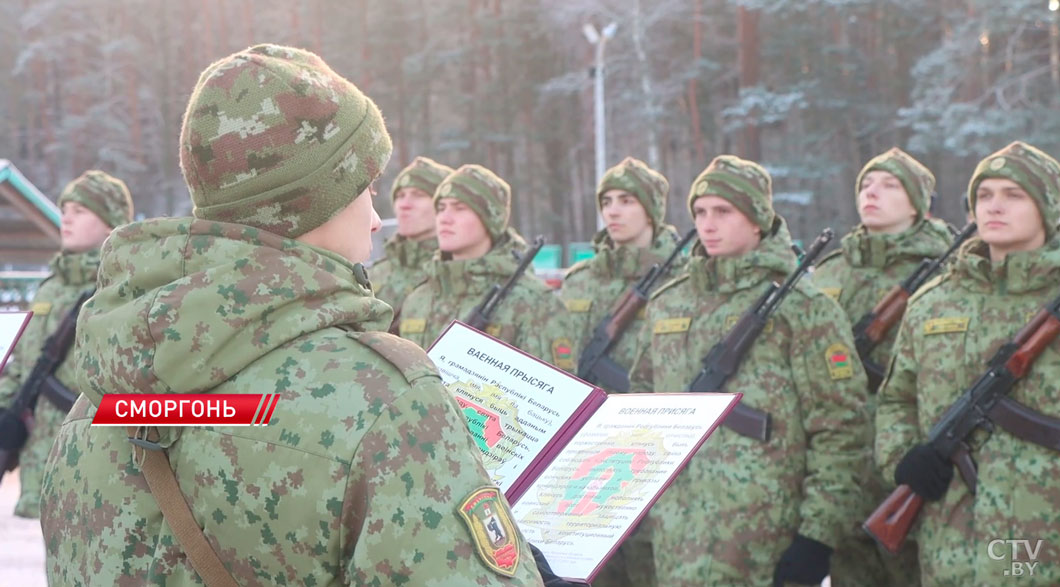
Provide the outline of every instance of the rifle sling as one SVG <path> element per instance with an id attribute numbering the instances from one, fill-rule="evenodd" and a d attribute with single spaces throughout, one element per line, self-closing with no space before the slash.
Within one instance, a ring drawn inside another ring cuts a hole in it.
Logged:
<path id="1" fill-rule="evenodd" d="M 41 394 L 53 404 L 56 408 L 65 413 L 69 412 L 74 402 L 77 400 L 78 394 L 66 387 L 53 375 L 49 375 L 41 385 Z"/>
<path id="2" fill-rule="evenodd" d="M 1052 450 L 1060 451 L 1060 419 L 1040 413 L 1008 397 L 1002 397 L 989 412 L 990 419 L 1000 427 L 1015 437 Z"/>
<path id="3" fill-rule="evenodd" d="M 134 445 L 133 452 L 134 459 L 141 463 L 141 470 L 166 522 L 184 550 L 191 565 L 208 587 L 238 587 L 238 584 L 230 573 L 196 521 L 183 493 L 180 488 L 166 452 L 157 443 L 159 436 L 156 428 L 148 427 L 143 438 L 138 435 L 138 428 L 130 426 L 127 430 L 130 442 Z"/>

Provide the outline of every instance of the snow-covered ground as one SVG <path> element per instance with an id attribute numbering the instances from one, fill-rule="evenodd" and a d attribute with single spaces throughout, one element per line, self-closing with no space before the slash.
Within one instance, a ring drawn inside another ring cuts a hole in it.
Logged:
<path id="1" fill-rule="evenodd" d="M 44 569 L 44 545 L 38 520 L 28 520 L 16 517 L 12 513 L 19 494 L 18 470 L 5 476 L 0 486 L 0 585 L 26 587 L 43 587 L 47 585 Z"/>

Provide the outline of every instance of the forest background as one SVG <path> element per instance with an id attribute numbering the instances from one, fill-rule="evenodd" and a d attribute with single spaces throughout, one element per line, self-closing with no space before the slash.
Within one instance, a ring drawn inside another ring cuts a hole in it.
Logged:
<path id="1" fill-rule="evenodd" d="M 896 144 L 931 166 L 938 180 L 935 214 L 957 225 L 963 221 L 962 198 L 975 161 L 1019 138 L 1060 156 L 1060 14 L 1057 0 L 373 0 L 277 2 L 246 0 L 0 0 L 0 157 L 12 160 L 42 191 L 53 197 L 85 168 L 101 168 L 127 181 L 142 216 L 187 215 L 191 208 L 178 166 L 177 143 L 183 110 L 200 71 L 217 58 L 262 41 L 312 49 L 380 104 L 394 140 L 395 154 L 380 184 L 379 214 L 390 216 L 389 187 L 396 172 L 418 154 L 452 165 L 480 163 L 500 173 L 513 187 L 513 222 L 524 235 L 542 234 L 557 245 L 589 240 L 596 228 L 593 111 L 594 48 L 582 34 L 583 25 L 617 23 L 617 33 L 606 44 L 607 166 L 631 154 L 663 172 L 671 181 L 668 220 L 684 229 L 691 225 L 685 202 L 691 181 L 716 154 L 732 153 L 762 162 L 773 175 L 775 204 L 796 237 L 809 240 L 826 225 L 843 232 L 856 223 L 853 183 L 864 161 Z"/>

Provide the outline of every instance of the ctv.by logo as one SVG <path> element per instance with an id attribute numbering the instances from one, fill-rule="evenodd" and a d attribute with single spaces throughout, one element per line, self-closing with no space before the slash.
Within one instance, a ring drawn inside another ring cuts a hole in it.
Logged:
<path id="1" fill-rule="evenodd" d="M 991 559 L 996 561 L 1011 560 L 1011 567 L 1004 571 L 1004 575 L 1013 577 L 1034 576 L 1035 571 L 1039 564 L 1037 560 L 1043 540 L 1013 539 L 996 539 L 989 542 L 988 547 L 988 554 Z M 1026 560 L 1020 560 L 1023 553 L 1026 553 Z"/>

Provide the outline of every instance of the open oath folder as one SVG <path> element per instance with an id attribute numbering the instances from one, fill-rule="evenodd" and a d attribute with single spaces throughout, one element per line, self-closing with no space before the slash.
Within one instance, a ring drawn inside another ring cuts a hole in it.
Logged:
<path id="1" fill-rule="evenodd" d="M 557 575 L 573 582 L 589 583 L 696 452 L 739 401 L 741 393 L 686 393 L 608 394 L 578 378 L 464 324 L 454 320 L 427 351 L 464 414 L 487 471 L 512 505 L 516 522 L 527 539 L 541 550 Z"/>
<path id="2" fill-rule="evenodd" d="M 0 312 L 0 373 L 1 375 L 15 345 L 29 323 L 33 312 Z"/>

